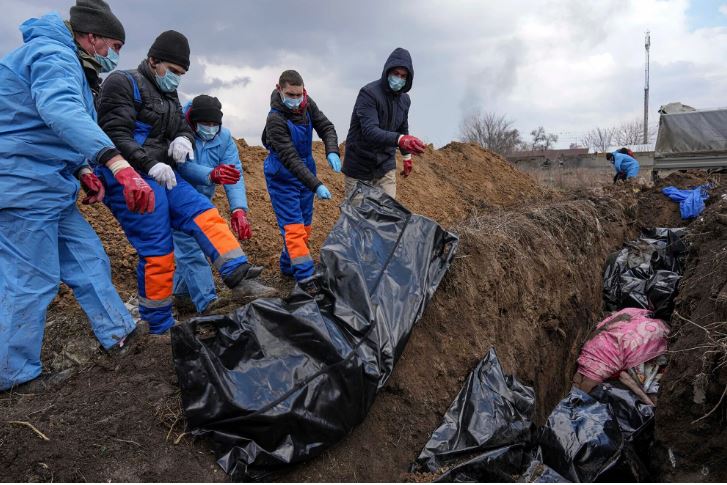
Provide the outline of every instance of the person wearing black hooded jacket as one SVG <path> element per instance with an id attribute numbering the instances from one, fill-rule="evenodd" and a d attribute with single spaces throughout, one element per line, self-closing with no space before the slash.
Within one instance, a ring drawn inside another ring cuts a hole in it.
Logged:
<path id="1" fill-rule="evenodd" d="M 392 197 L 396 196 L 396 150 L 398 146 L 404 158 L 404 169 L 400 174 L 406 178 L 412 171 L 411 153 L 418 154 L 424 152 L 425 144 L 416 137 L 409 135 L 408 114 L 411 102 L 408 92 L 413 84 L 414 73 L 412 60 L 409 52 L 402 48 L 396 48 L 387 59 L 380 78 L 361 88 L 353 109 L 349 131 L 347 136 L 343 167 L 347 196 L 353 191 L 359 179 L 379 187 Z"/>

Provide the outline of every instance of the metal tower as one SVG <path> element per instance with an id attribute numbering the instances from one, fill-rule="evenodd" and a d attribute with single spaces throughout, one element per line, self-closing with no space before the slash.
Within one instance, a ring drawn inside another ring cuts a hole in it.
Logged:
<path id="1" fill-rule="evenodd" d="M 644 110 L 643 133 L 643 143 L 646 144 L 649 142 L 648 137 L 648 116 L 649 94 L 649 61 L 650 39 L 650 33 L 648 30 L 645 35 L 645 76 L 644 99 Z"/>

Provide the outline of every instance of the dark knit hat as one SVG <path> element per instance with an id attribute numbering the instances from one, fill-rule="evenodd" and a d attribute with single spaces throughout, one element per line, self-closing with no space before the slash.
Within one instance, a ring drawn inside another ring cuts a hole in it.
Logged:
<path id="1" fill-rule="evenodd" d="M 173 30 L 169 30 L 162 33 L 157 37 L 148 52 L 147 56 L 160 60 L 176 64 L 188 71 L 190 64 L 190 50 L 187 38 L 182 34 Z"/>
<path id="2" fill-rule="evenodd" d="M 70 8 L 70 22 L 73 30 L 77 32 L 90 33 L 109 38 L 125 42 L 125 31 L 120 21 L 112 12 L 108 4 L 102 0 L 77 0 L 76 5 Z"/>
<path id="3" fill-rule="evenodd" d="M 221 124 L 223 115 L 221 108 L 221 104 L 218 98 L 206 95 L 199 95 L 193 99 L 189 113 L 189 119 L 193 122 L 213 122 Z"/>

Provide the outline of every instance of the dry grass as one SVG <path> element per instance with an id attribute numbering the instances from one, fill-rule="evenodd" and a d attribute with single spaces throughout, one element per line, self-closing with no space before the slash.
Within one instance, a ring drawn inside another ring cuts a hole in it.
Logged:
<path id="1" fill-rule="evenodd" d="M 595 187 L 612 183 L 613 179 L 613 171 L 610 167 L 598 168 L 575 168 L 557 167 L 547 168 L 525 169 L 523 170 L 535 179 L 542 185 L 565 190 L 570 190 Z"/>
<path id="2" fill-rule="evenodd" d="M 475 213 L 463 224 L 456 229 L 462 240 L 475 239 L 483 254 L 487 254 L 500 265 L 506 266 L 509 273 L 509 284 L 525 284 L 532 276 L 531 271 L 534 266 L 557 266 L 559 273 L 573 277 L 579 274 L 584 261 L 578 247 L 583 248 L 599 244 L 599 239 L 603 237 L 603 227 L 598 217 L 616 217 L 616 204 L 599 208 L 593 201 L 579 200 L 536 206 L 525 212 L 501 210 L 489 211 L 485 213 Z"/>

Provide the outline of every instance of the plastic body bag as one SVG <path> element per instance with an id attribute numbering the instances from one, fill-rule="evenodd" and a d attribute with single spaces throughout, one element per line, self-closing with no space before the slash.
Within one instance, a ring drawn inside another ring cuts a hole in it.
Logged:
<path id="1" fill-rule="evenodd" d="M 218 446 L 218 464 L 235 479 L 260 479 L 281 468 L 314 457 L 344 437 L 364 419 L 378 391 L 385 384 L 413 329 L 450 265 L 459 240 L 428 218 L 413 214 L 379 190 L 360 182 L 341 208 L 341 215 L 320 251 L 321 295 L 314 300 L 299 291 L 286 301 L 278 299 L 258 299 L 230 315 L 197 319 L 172 329 L 172 347 L 187 424 L 194 435 L 210 437 Z M 213 325 L 212 336 L 199 335 L 198 328 Z"/>
<path id="2" fill-rule="evenodd" d="M 683 268 L 683 258 L 685 254 L 685 246 L 681 239 L 685 232 L 683 228 L 675 229 L 658 228 L 648 231 L 643 231 L 639 239 L 626 244 L 624 248 L 610 255 L 604 271 L 603 284 L 604 305 L 606 310 L 611 311 L 627 308 L 643 308 L 651 310 L 659 317 L 669 317 L 673 308 L 674 299 Z"/>
<path id="3" fill-rule="evenodd" d="M 535 407 L 535 395 L 532 388 L 521 384 L 516 378 L 504 375 L 494 349 L 491 349 L 485 357 L 469 375 L 463 387 L 446 413 L 441 424 L 433 433 L 412 467 L 413 471 L 417 469 L 434 472 L 446 464 L 456 460 L 461 460 L 471 454 L 508 445 L 529 443 L 534 426 L 531 422 Z"/>

